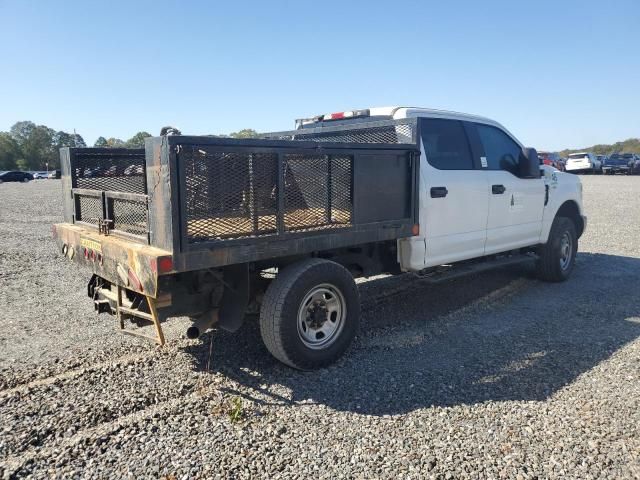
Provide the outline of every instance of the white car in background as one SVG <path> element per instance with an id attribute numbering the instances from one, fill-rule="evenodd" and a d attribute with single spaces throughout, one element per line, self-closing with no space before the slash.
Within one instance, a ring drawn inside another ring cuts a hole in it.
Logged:
<path id="1" fill-rule="evenodd" d="M 597 158 L 593 153 L 585 152 L 580 152 L 569 154 L 565 166 L 565 171 L 572 173 L 588 172 L 591 173 L 602 173 L 602 161 Z"/>

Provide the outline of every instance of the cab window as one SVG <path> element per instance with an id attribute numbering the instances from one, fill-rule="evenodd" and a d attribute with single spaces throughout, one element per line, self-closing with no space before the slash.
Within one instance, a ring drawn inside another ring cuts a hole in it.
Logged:
<path id="1" fill-rule="evenodd" d="M 468 140 L 463 123 L 457 120 L 422 118 L 420 121 L 420 130 L 426 158 L 429 164 L 438 169 L 443 170 L 469 170 L 473 169 L 473 165 L 472 156 Z"/>
<path id="2" fill-rule="evenodd" d="M 481 141 L 487 161 L 487 169 L 492 170 L 502 170 L 507 171 L 519 177 L 520 167 L 520 158 L 523 154 L 519 145 L 504 132 L 496 127 L 480 124 L 476 124 L 477 131 Z"/>

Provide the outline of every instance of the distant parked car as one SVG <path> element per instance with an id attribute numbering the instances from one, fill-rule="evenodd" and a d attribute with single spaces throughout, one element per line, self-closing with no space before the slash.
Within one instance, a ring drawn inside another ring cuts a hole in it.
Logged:
<path id="1" fill-rule="evenodd" d="M 635 154 L 627 153 L 622 154 L 623 159 L 627 162 L 627 165 L 629 169 L 629 174 L 640 174 L 640 156 Z"/>
<path id="2" fill-rule="evenodd" d="M 563 166 L 561 157 L 558 153 L 550 152 L 538 152 L 538 157 L 542 164 L 552 166 L 562 171 Z"/>
<path id="3" fill-rule="evenodd" d="M 35 180 L 42 179 L 47 179 L 48 177 L 48 172 L 44 171 L 35 171 L 33 172 L 29 172 L 33 175 L 33 179 Z"/>
<path id="4" fill-rule="evenodd" d="M 605 163 L 608 158 L 608 156 L 606 155 L 596 155 L 596 159 L 600 162 L 602 168 L 602 165 L 603 167 Z"/>
<path id="5" fill-rule="evenodd" d="M 630 172 L 629 160 L 624 158 L 622 154 L 613 154 L 606 158 L 602 167 L 603 174 L 609 174 L 624 173 L 626 174 Z"/>
<path id="6" fill-rule="evenodd" d="M 567 159 L 561 157 L 558 161 L 558 167 L 557 167 L 559 170 L 564 172 L 566 169 L 566 163 Z"/>
<path id="7" fill-rule="evenodd" d="M 585 152 L 581 152 L 577 153 L 569 154 L 565 166 L 565 171 L 572 173 L 579 173 L 583 172 L 596 173 L 602 173 L 602 164 L 593 153 Z"/>
<path id="8" fill-rule="evenodd" d="M 33 180 L 34 177 L 31 173 L 22 171 L 6 171 L 4 172 L 0 172 L 0 183 L 5 182 L 27 182 Z"/>

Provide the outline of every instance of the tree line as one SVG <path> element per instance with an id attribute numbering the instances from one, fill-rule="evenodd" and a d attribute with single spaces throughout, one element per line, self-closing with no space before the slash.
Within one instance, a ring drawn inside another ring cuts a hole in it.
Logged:
<path id="1" fill-rule="evenodd" d="M 57 131 L 44 125 L 38 125 L 30 121 L 21 121 L 14 124 L 8 132 L 0 132 L 0 171 L 9 170 L 45 170 L 46 166 L 51 170 L 59 167 L 59 148 L 64 147 L 87 147 L 86 142 L 80 134 Z M 94 144 L 95 147 L 115 147 L 140 148 L 144 146 L 144 139 L 152 135 L 142 130 L 126 141 L 112 137 L 111 138 L 99 137 Z"/>
<path id="2" fill-rule="evenodd" d="M 64 147 L 88 147 L 81 134 L 57 131 L 44 125 L 38 125 L 30 121 L 21 121 L 14 124 L 7 133 L 0 131 L 0 171 L 11 170 L 27 170 L 36 171 L 48 169 L 52 170 L 59 168 L 59 148 Z M 100 136 L 94 143 L 93 147 L 132 148 L 144 148 L 145 138 L 152 136 L 147 131 L 140 131 L 126 141 L 113 137 L 107 138 Z M 244 129 L 224 136 L 235 138 L 252 138 L 258 135 L 256 131 L 251 129 Z"/>
<path id="3" fill-rule="evenodd" d="M 565 157 L 570 153 L 585 152 L 591 152 L 598 155 L 610 155 L 614 153 L 640 153 L 640 138 L 632 138 L 612 144 L 602 144 L 594 145 L 590 147 L 581 149 L 567 149 L 559 152 L 560 156 Z"/>

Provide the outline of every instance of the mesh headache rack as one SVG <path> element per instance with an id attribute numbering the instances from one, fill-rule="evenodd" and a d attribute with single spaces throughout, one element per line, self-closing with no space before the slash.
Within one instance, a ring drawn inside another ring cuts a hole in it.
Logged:
<path id="1" fill-rule="evenodd" d="M 407 118 L 398 120 L 354 120 L 350 123 L 341 125 L 323 124 L 317 127 L 305 128 L 289 131 L 266 133 L 260 135 L 261 138 L 298 141 L 379 144 L 417 144 L 417 118 Z"/>

